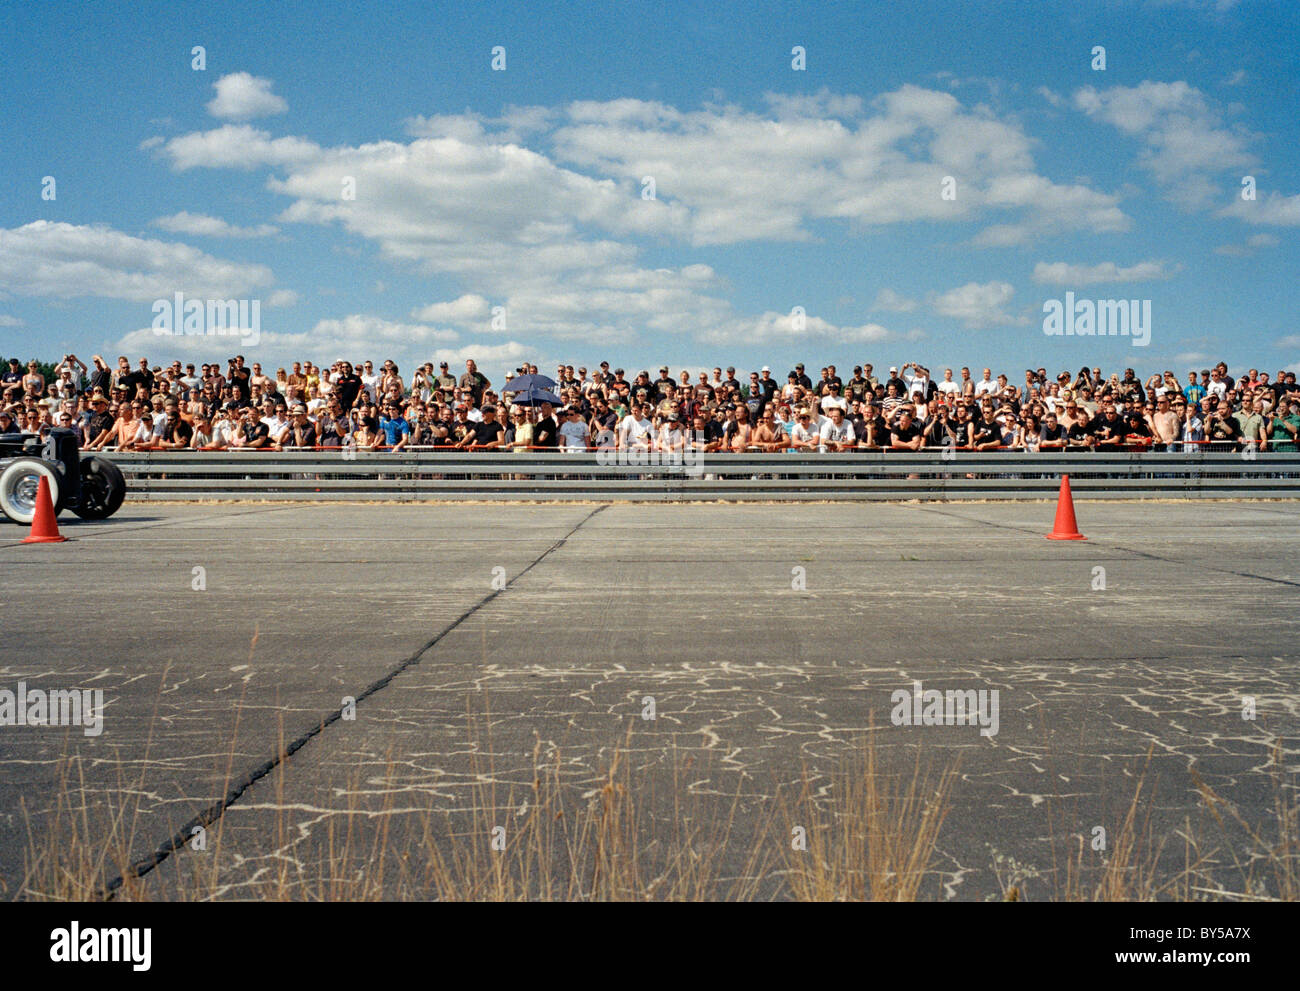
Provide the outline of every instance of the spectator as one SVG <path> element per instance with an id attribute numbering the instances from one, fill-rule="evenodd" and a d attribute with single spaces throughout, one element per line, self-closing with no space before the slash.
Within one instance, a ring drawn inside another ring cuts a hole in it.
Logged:
<path id="1" fill-rule="evenodd" d="M 852 449 L 856 444 L 856 438 L 851 425 L 846 422 L 843 409 L 838 406 L 832 406 L 829 412 L 827 420 L 823 422 L 819 431 L 821 444 L 819 449 L 823 452 L 832 451 L 842 451 Z"/>

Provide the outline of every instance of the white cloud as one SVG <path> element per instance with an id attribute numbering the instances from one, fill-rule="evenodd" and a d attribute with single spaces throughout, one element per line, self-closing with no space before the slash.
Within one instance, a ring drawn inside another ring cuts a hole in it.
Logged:
<path id="1" fill-rule="evenodd" d="M 917 301 L 903 296 L 891 289 L 885 288 L 878 293 L 872 309 L 890 312 L 914 312 L 918 306 Z"/>
<path id="2" fill-rule="evenodd" d="M 1245 147 L 1251 136 L 1240 128 L 1224 126 L 1220 113 L 1199 90 L 1182 81 L 1172 83 L 1145 81 L 1135 87 L 1119 86 L 1100 91 L 1088 85 L 1073 94 L 1074 106 L 1091 117 L 1109 124 L 1145 142 L 1139 161 L 1165 189 L 1168 199 L 1186 207 L 1202 207 L 1213 201 L 1220 187 L 1215 177 L 1249 168 L 1256 162 Z"/>
<path id="3" fill-rule="evenodd" d="M 1253 255 L 1256 251 L 1276 246 L 1280 243 L 1280 239 L 1274 235 L 1266 233 L 1262 233 L 1250 236 L 1244 244 L 1227 244 L 1216 247 L 1216 253 L 1227 256 L 1247 257 Z"/>
<path id="4" fill-rule="evenodd" d="M 295 306 L 299 299 L 299 295 L 295 291 L 287 289 L 280 289 L 271 293 L 267 301 L 268 307 L 275 308 L 285 308 Z"/>
<path id="5" fill-rule="evenodd" d="M 1224 80 L 1224 85 L 1229 86 L 1238 86 L 1244 84 L 1248 78 L 1245 69 L 1237 69 L 1231 76 Z"/>
<path id="6" fill-rule="evenodd" d="M 286 113 L 288 109 L 287 101 L 271 92 L 272 80 L 260 77 L 255 77 L 247 72 L 238 72 L 220 77 L 213 85 L 218 95 L 207 104 L 208 113 L 218 118 L 241 121 Z"/>
<path id="7" fill-rule="evenodd" d="M 268 267 L 216 259 L 188 245 L 135 237 L 101 225 L 78 225 L 40 220 L 12 230 L 0 229 L 0 281 L 11 294 L 62 298 L 95 297 L 140 301 L 169 298 L 178 290 L 191 297 L 222 298 L 246 297 L 275 280 Z"/>
<path id="8" fill-rule="evenodd" d="M 424 321 L 440 321 L 454 323 L 459 325 L 484 320 L 489 316 L 490 305 L 487 299 L 477 294 L 466 294 L 453 301 L 431 304 L 412 312 L 413 318 Z"/>
<path id="9" fill-rule="evenodd" d="M 462 296 L 415 310 L 414 318 L 488 334 L 484 302 L 507 307 L 507 325 L 499 334 L 616 345 L 640 335 L 726 335 L 766 326 L 764 317 L 739 314 L 717 293 L 725 285 L 711 267 L 688 257 L 677 267 L 645 268 L 634 239 L 650 237 L 695 245 L 810 239 L 813 224 L 838 221 L 852 232 L 894 223 L 993 220 L 984 243 L 1016 243 L 1072 230 L 1119 231 L 1130 225 L 1115 197 L 1077 182 L 1060 184 L 1035 172 L 1031 140 L 1015 122 L 1000 120 L 985 108 L 969 108 L 947 93 L 907 85 L 870 102 L 825 91 L 806 97 L 768 96 L 768 113 L 714 105 L 689 113 L 664 104 L 633 99 L 579 102 L 560 108 L 509 108 L 496 120 L 470 113 L 407 120 L 411 140 L 325 148 L 299 137 L 276 138 L 246 124 L 176 137 L 155 146 L 155 153 L 178 171 L 200 167 L 269 168 L 268 189 L 290 199 L 278 221 L 336 226 L 378 246 L 381 256 L 451 280 Z M 947 175 L 959 176 L 957 201 L 941 199 L 941 181 Z M 642 198 L 643 176 L 655 177 L 656 199 Z M 356 200 L 340 197 L 344 177 L 355 180 Z M 870 341 L 877 324 L 847 329 Z M 546 154 L 520 143 L 533 135 Z"/>
<path id="10" fill-rule="evenodd" d="M 736 318 L 711 329 L 698 337 L 706 343 L 722 346 L 734 345 L 737 340 L 743 340 L 748 344 L 784 344 L 807 343 L 831 339 L 845 343 L 881 342 L 893 338 L 891 332 L 882 325 L 871 323 L 855 326 L 839 326 L 814 315 L 806 315 L 800 328 L 791 314 L 768 311 L 754 318 Z"/>
<path id="11" fill-rule="evenodd" d="M 173 233 L 178 233 L 217 237 L 242 238 L 268 237 L 279 232 L 274 225 L 262 224 L 255 227 L 238 227 L 218 218 L 202 214 L 192 214 L 186 211 L 182 211 L 175 214 L 157 218 L 151 223 L 155 226 Z"/>
<path id="12" fill-rule="evenodd" d="M 23 321 L 10 315 L 0 314 L 0 327 L 16 327 L 24 325 Z"/>
<path id="13" fill-rule="evenodd" d="M 1252 224 L 1278 226 L 1300 226 L 1300 194 L 1289 196 L 1270 191 L 1261 198 L 1251 201 L 1243 200 L 1239 196 L 1228 206 L 1217 212 L 1219 216 L 1232 217 Z"/>
<path id="14" fill-rule="evenodd" d="M 261 166 L 284 166 L 308 161 L 324 154 L 319 146 L 305 139 L 293 137 L 272 138 L 269 133 L 247 125 L 227 125 L 205 132 L 195 132 L 163 141 L 152 137 L 141 143 L 141 149 L 157 149 L 159 155 L 170 160 L 172 168 L 179 172 L 194 168 L 236 168 L 246 170 Z M 341 185 L 334 193 L 337 198 L 341 193 Z"/>
<path id="15" fill-rule="evenodd" d="M 1274 342 L 1275 346 L 1281 348 L 1300 348 L 1300 335 L 1289 335 L 1279 339 Z"/>
<path id="16" fill-rule="evenodd" d="M 1006 325 L 1026 322 L 1021 318 L 1017 318 L 1006 312 L 1004 308 L 1014 296 L 1014 288 L 1008 283 L 995 281 L 982 284 L 972 282 L 940 294 L 933 295 L 929 301 L 932 309 L 939 315 L 961 320 L 967 327 L 976 328 L 994 325 Z"/>
<path id="17" fill-rule="evenodd" d="M 1170 268 L 1166 262 L 1153 260 L 1122 268 L 1113 262 L 1105 262 L 1094 265 L 1071 264 L 1063 262 L 1048 263 L 1040 262 L 1036 264 L 1033 273 L 1033 281 L 1040 284 L 1063 286 L 1084 286 L 1096 284 L 1138 282 L 1168 279 L 1182 267 L 1177 265 Z"/>

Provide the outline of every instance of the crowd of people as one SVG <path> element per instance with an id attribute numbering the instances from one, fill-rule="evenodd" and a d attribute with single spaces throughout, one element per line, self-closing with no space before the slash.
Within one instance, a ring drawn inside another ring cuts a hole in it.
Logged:
<path id="1" fill-rule="evenodd" d="M 395 363 L 337 361 L 327 368 L 304 361 L 271 373 L 239 355 L 222 364 L 154 366 L 142 356 L 134 367 L 124 355 L 112 366 L 96 354 L 90 366 L 68 353 L 47 382 L 37 363 L 10 359 L 1 377 L 0 433 L 45 433 L 58 426 L 76 431 L 83 449 L 133 451 L 340 448 L 397 451 L 414 449 L 523 450 L 615 448 L 619 450 L 741 452 L 958 449 L 975 451 L 1120 450 L 1296 450 L 1300 431 L 1300 392 L 1295 372 L 1248 370 L 1233 376 L 1224 362 L 1180 377 L 1168 369 L 1141 380 L 1131 367 L 1111 374 L 1089 367 L 1050 376 L 1045 368 L 1026 369 L 1021 383 L 985 368 L 977 379 L 968 367 L 939 373 L 911 361 L 877 376 L 871 363 L 854 367 L 847 381 L 829 364 L 814 382 L 800 362 L 780 381 L 767 366 L 738 379 L 734 367 L 680 373 L 637 371 L 629 381 L 623 368 L 558 366 L 552 378 L 539 378 L 537 365 L 521 365 L 495 386 L 471 359 L 459 375 L 428 361 L 405 377 Z"/>

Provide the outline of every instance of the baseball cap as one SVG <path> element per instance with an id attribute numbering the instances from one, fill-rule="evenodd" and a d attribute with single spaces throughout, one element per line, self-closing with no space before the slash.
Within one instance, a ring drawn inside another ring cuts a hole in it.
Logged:
<path id="1" fill-rule="evenodd" d="M 771 370 L 769 366 L 764 365 L 760 370 L 762 372 L 770 372 L 770 369 Z"/>
<path id="2" fill-rule="evenodd" d="M 890 373 L 897 373 L 898 369 L 892 366 L 888 369 Z"/>

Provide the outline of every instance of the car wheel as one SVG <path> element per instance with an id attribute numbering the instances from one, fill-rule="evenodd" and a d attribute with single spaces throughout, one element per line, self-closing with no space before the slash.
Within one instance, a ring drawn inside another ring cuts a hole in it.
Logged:
<path id="1" fill-rule="evenodd" d="M 81 496 L 79 505 L 73 507 L 73 512 L 82 519 L 98 520 L 108 518 L 121 507 L 126 490 L 125 478 L 116 465 L 107 459 L 87 454 L 80 461 L 81 479 Z"/>
<path id="2" fill-rule="evenodd" d="M 52 505 L 58 506 L 61 486 L 57 471 L 45 462 L 34 458 L 18 458 L 0 468 L 0 509 L 8 519 L 19 524 L 30 525 L 35 514 L 36 500 L 40 478 L 45 477 L 49 483 Z"/>

